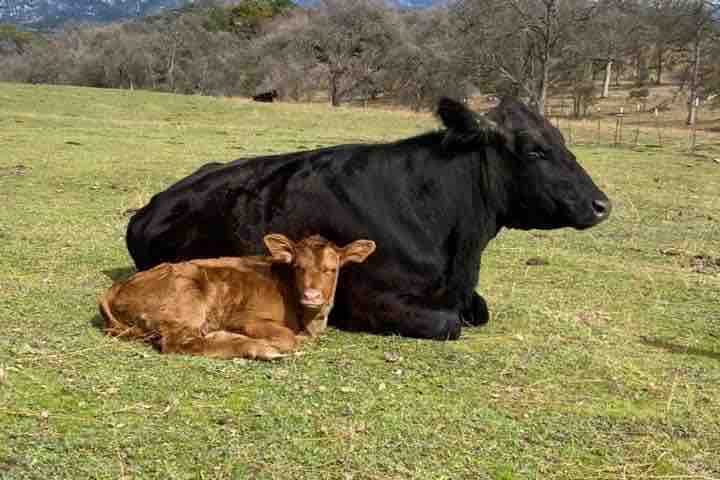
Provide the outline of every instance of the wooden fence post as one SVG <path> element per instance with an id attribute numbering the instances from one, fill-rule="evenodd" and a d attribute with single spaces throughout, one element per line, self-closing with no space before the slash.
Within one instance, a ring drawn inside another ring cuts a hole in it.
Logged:
<path id="1" fill-rule="evenodd" d="M 699 97 L 696 96 L 694 100 L 695 106 L 695 111 L 696 113 L 690 128 L 689 149 L 690 153 L 694 153 L 696 148 L 696 142 L 697 138 L 696 134 L 697 130 L 697 115 L 699 111 Z"/>
<path id="2" fill-rule="evenodd" d="M 663 143 L 662 132 L 659 121 L 659 112 L 657 106 L 654 110 L 654 114 L 657 132 L 659 146 L 662 147 Z"/>
<path id="3" fill-rule="evenodd" d="M 621 107 L 620 112 L 616 114 L 616 127 L 615 132 L 614 145 L 617 146 L 622 143 L 622 127 L 624 114 L 623 107 Z"/>

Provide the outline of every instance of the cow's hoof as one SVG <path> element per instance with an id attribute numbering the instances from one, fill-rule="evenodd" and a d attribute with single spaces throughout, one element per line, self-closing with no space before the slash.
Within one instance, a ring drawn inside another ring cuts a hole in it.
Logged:
<path id="1" fill-rule="evenodd" d="M 489 320 L 489 311 L 486 302 L 482 296 L 474 292 L 472 298 L 470 307 L 461 313 L 461 318 L 464 325 L 471 326 L 478 326 L 486 324 Z"/>
<path id="2" fill-rule="evenodd" d="M 449 328 L 448 333 L 446 338 L 444 339 L 447 340 L 456 340 L 460 337 L 462 329 L 462 327 L 461 322 L 457 321 L 450 325 Z"/>

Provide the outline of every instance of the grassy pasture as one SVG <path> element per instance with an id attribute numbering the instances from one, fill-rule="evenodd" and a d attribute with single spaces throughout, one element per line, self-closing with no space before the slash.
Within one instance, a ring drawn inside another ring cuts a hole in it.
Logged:
<path id="1" fill-rule="evenodd" d="M 159 355 L 148 346 L 105 338 L 97 328 L 96 296 L 116 278 L 130 272 L 124 237 L 128 209 L 139 207 L 154 193 L 207 161 L 350 142 L 393 140 L 435 127 L 432 116 L 380 110 L 332 109 L 322 105 L 256 104 L 247 101 L 135 92 L 0 84 L 0 479 L 51 478 L 463 479 L 720 478 L 720 165 L 707 158 L 690 157 L 673 147 L 620 149 L 599 145 L 575 147 L 577 156 L 615 203 L 611 220 L 591 231 L 502 232 L 484 255 L 480 289 L 490 304 L 493 318 L 486 327 L 465 330 L 461 341 L 444 343 L 331 331 L 303 357 L 271 364 Z"/>

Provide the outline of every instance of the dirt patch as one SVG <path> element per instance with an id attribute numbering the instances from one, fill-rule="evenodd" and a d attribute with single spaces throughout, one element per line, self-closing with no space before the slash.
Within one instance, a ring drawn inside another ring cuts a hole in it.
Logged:
<path id="1" fill-rule="evenodd" d="M 6 167 L 0 168 L 0 177 L 7 176 L 23 176 L 30 170 L 27 166 L 20 164 L 10 167 Z"/>
<path id="2" fill-rule="evenodd" d="M 608 313 L 601 311 L 581 311 L 575 317 L 577 322 L 595 330 L 603 330 L 607 328 L 610 320 L 610 316 Z"/>
<path id="3" fill-rule="evenodd" d="M 11 470 L 15 469 L 21 465 L 20 460 L 16 458 L 7 456 L 9 457 L 0 457 L 0 472 L 8 472 Z"/>
<path id="4" fill-rule="evenodd" d="M 549 261 L 546 259 L 538 257 L 533 257 L 526 260 L 525 264 L 529 266 L 544 266 L 549 265 Z"/>
<path id="5" fill-rule="evenodd" d="M 703 274 L 720 274 L 720 257 L 714 257 L 704 254 L 698 254 L 689 258 L 689 266 L 693 272 Z"/>
<path id="6" fill-rule="evenodd" d="M 707 274 L 720 274 L 720 257 L 715 257 L 708 254 L 702 253 L 697 254 L 673 248 L 662 248 L 657 251 L 662 255 L 670 257 L 679 257 L 681 264 L 686 268 L 691 269 L 694 273 Z"/>

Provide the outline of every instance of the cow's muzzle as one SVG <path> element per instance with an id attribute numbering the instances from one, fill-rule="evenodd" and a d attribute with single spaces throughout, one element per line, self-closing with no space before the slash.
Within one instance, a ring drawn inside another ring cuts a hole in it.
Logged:
<path id="1" fill-rule="evenodd" d="M 612 203 L 607 199 L 597 199 L 592 201 L 592 209 L 598 223 L 608 218 L 610 213 L 612 209 Z"/>

